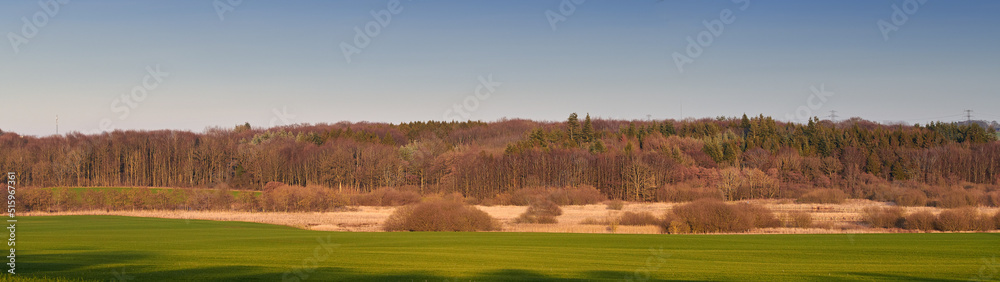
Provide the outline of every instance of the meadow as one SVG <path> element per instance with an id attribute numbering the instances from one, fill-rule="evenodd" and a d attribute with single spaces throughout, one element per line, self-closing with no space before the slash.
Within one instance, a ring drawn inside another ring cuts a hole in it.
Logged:
<path id="1" fill-rule="evenodd" d="M 254 223 L 110 216 L 32 216 L 20 218 L 18 233 L 18 279 L 3 276 L 3 281 L 34 281 L 27 278 L 66 279 L 73 281 L 220 280 L 350 281 L 363 280 L 421 281 L 488 280 L 808 280 L 990 280 L 999 278 L 997 257 L 1000 252 L 1000 233 L 833 234 L 819 235 L 647 235 L 484 232 L 474 233 L 438 232 L 325 232 Z"/>

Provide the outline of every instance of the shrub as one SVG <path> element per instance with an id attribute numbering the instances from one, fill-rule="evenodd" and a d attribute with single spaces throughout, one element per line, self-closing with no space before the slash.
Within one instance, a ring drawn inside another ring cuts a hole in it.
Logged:
<path id="1" fill-rule="evenodd" d="M 921 211 L 919 212 L 911 213 L 904 218 L 904 228 L 912 230 L 933 230 L 935 227 L 936 216 L 930 212 L 926 211 Z"/>
<path id="2" fill-rule="evenodd" d="M 622 210 L 625 204 L 624 201 L 620 200 L 612 200 L 606 202 L 607 208 L 607 209 L 612 210 Z"/>
<path id="3" fill-rule="evenodd" d="M 513 221 L 516 223 L 541 223 L 548 224 L 557 223 L 556 217 L 562 214 L 561 208 L 555 203 L 546 198 L 538 198 L 531 203 L 526 211 Z"/>
<path id="4" fill-rule="evenodd" d="M 474 207 L 466 205 L 463 202 L 438 198 L 434 198 L 417 204 L 397 208 L 384 224 L 384 230 L 389 231 L 491 231 L 499 229 L 499 224 L 488 214 Z"/>
<path id="5" fill-rule="evenodd" d="M 867 207 L 863 210 L 862 217 L 864 222 L 875 228 L 892 228 L 901 226 L 903 218 L 903 210 L 899 207 Z"/>
<path id="6" fill-rule="evenodd" d="M 718 189 L 706 187 L 694 187 L 688 184 L 679 184 L 677 185 L 666 185 L 656 190 L 656 200 L 659 202 L 688 202 L 705 198 L 717 199 L 722 200 L 722 192 Z"/>
<path id="7" fill-rule="evenodd" d="M 814 190 L 803 195 L 799 197 L 798 202 L 803 203 L 835 204 L 839 204 L 844 202 L 848 195 L 841 190 L 837 189 L 828 188 L 826 189 L 820 189 Z"/>
<path id="8" fill-rule="evenodd" d="M 17 190 L 18 196 L 18 204 L 21 204 L 21 208 L 25 211 L 50 211 L 50 200 L 53 199 L 53 192 L 49 189 L 25 187 Z M 67 193 L 65 189 L 61 193 Z"/>
<path id="9" fill-rule="evenodd" d="M 351 195 L 350 200 L 352 204 L 362 206 L 400 206 L 420 203 L 421 197 L 417 192 L 411 191 L 401 191 L 394 188 L 379 188 L 367 193 Z"/>
<path id="10" fill-rule="evenodd" d="M 671 234 L 682 234 L 691 233 L 690 225 L 679 217 L 673 214 L 668 212 L 660 223 L 661 232 Z"/>
<path id="11" fill-rule="evenodd" d="M 318 186 L 311 186 L 307 187 L 282 185 L 284 186 L 271 187 L 263 192 L 260 201 L 261 207 L 266 211 L 295 212 L 320 211 L 325 211 L 345 205 L 347 201 L 330 189 Z"/>
<path id="12" fill-rule="evenodd" d="M 787 213 L 788 221 L 785 225 L 791 227 L 803 228 L 807 228 L 812 226 L 812 217 L 811 213 L 799 211 L 795 211 Z"/>
<path id="13" fill-rule="evenodd" d="M 650 212 L 626 212 L 621 215 L 618 221 L 620 225 L 636 226 L 649 225 L 656 225 L 660 224 L 660 220 Z"/>
<path id="14" fill-rule="evenodd" d="M 919 190 L 913 189 L 909 189 L 904 192 L 899 194 L 893 201 L 899 206 L 926 206 L 928 198 L 925 193 Z"/>
<path id="15" fill-rule="evenodd" d="M 672 209 L 672 213 L 676 218 L 668 216 L 661 227 L 668 233 L 687 231 L 697 233 L 720 232 L 745 232 L 757 227 L 772 227 L 780 223 L 770 210 L 762 207 L 749 204 L 743 204 L 731 205 L 715 199 L 702 199 L 690 203 L 676 206 Z M 682 224 L 688 227 L 679 226 Z"/>
<path id="16" fill-rule="evenodd" d="M 998 211 L 997 214 L 995 214 L 993 218 L 994 222 L 994 227 L 1000 229 L 1000 211 Z"/>
<path id="17" fill-rule="evenodd" d="M 975 201 L 972 197 L 967 191 L 963 190 L 952 190 L 954 191 L 947 192 L 941 195 L 941 196 L 937 203 L 937 207 L 948 208 L 957 208 L 971 205 L 975 205 Z"/>
<path id="18" fill-rule="evenodd" d="M 608 199 L 598 190 L 594 186 L 583 185 L 585 186 L 550 189 L 548 197 L 551 201 L 559 205 L 587 205 L 600 203 Z"/>
<path id="19" fill-rule="evenodd" d="M 993 220 L 986 215 L 979 212 L 976 208 L 970 207 L 959 208 L 942 211 L 935 222 L 935 226 L 938 230 L 945 231 L 987 231 L 995 228 Z"/>

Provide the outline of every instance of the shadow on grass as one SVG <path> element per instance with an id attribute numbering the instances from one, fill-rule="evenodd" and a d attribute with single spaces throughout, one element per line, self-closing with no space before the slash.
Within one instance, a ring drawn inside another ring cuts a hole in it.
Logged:
<path id="1" fill-rule="evenodd" d="M 233 281 L 596 281 L 621 280 L 631 277 L 630 273 L 615 271 L 595 271 L 579 273 L 573 278 L 557 277 L 548 275 L 535 271 L 519 269 L 504 269 L 485 271 L 472 276 L 452 277 L 437 275 L 430 272 L 366 273 L 351 269 L 332 267 L 323 267 L 315 269 L 290 268 L 284 271 L 276 271 L 276 268 L 266 268 L 243 266 L 232 266 L 212 267 L 159 271 L 142 271 L 149 266 L 127 266 L 123 267 L 92 267 L 82 271 L 70 269 L 54 272 L 27 272 L 24 277 L 40 277 L 72 279 L 72 281 Z M 667 281 L 656 279 L 650 279 L 645 281 Z"/>

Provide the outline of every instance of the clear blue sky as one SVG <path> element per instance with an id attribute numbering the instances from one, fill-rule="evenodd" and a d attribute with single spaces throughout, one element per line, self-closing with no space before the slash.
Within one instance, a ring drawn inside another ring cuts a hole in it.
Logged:
<path id="1" fill-rule="evenodd" d="M 348 121 L 396 122 L 443 119 L 458 114 L 446 111 L 466 101 L 476 108 L 467 117 L 487 121 L 504 117 L 562 121 L 571 112 L 624 119 L 675 118 L 686 117 L 709 117 L 765 114 L 787 121 L 799 109 L 807 109 L 812 86 L 833 95 L 812 101 L 811 115 L 825 116 L 835 109 L 841 117 L 857 116 L 877 121 L 926 122 L 936 118 L 952 122 L 968 108 L 980 119 L 1000 119 L 1000 54 L 1000 1 L 926 1 L 901 24 L 885 38 L 877 22 L 893 23 L 894 4 L 902 10 L 907 2 L 891 0 L 817 1 L 751 1 L 748 7 L 729 1 L 586 1 L 564 16 L 559 11 L 562 1 L 400 1 L 401 10 L 347 63 L 340 43 L 354 44 L 356 27 L 363 29 L 390 1 L 245 1 L 220 15 L 212 1 L 73 1 L 47 13 L 36 1 L 0 1 L 0 65 L 0 129 L 31 135 L 52 135 L 55 115 L 60 117 L 60 132 L 92 132 L 103 129 L 181 129 L 199 131 L 212 126 L 229 127 L 249 121 L 253 126 Z M 732 12 L 721 32 L 680 72 L 673 54 L 686 54 L 687 39 L 708 31 L 702 22 L 719 20 L 722 11 Z M 141 102 L 123 101 L 137 86 L 147 94 Z M 481 78 L 497 84 L 474 95 Z M 546 10 L 565 18 L 552 28 Z M 157 65 L 166 77 L 144 79 Z M 41 21 L 34 35 L 22 19 Z"/>

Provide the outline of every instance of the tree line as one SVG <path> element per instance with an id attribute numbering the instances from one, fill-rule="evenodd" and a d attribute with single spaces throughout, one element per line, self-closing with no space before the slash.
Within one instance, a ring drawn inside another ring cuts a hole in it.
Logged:
<path id="1" fill-rule="evenodd" d="M 564 123 L 511 119 L 487 122 L 340 123 L 257 128 L 247 124 L 230 128 L 213 128 L 200 133 L 170 130 L 150 131 L 117 131 L 92 135 L 73 133 L 59 136 L 35 137 L 0 131 L 0 165 L 4 170 L 18 172 L 22 185 L 41 187 L 72 186 L 229 187 L 246 190 L 261 190 L 266 183 L 275 181 L 297 186 L 318 185 L 341 192 L 369 192 L 382 187 L 406 187 L 423 194 L 457 192 L 469 197 L 486 198 L 528 187 L 594 187 L 611 199 L 654 201 L 660 188 L 680 184 L 714 188 L 726 199 L 797 197 L 816 188 L 837 188 L 856 198 L 874 198 L 873 183 L 907 183 L 934 186 L 968 183 L 996 185 L 1000 179 L 1000 143 L 995 132 L 973 123 L 933 123 L 921 125 L 885 125 L 855 118 L 835 123 L 814 118 L 803 124 L 781 122 L 765 116 L 677 120 L 625 120 L 581 118 L 574 112 Z"/>

